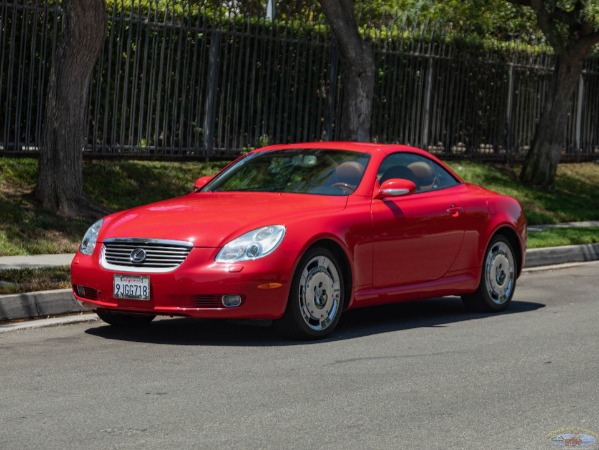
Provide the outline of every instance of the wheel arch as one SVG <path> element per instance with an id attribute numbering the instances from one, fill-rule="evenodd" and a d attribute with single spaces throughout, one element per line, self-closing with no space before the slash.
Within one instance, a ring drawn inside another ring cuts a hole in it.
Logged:
<path id="1" fill-rule="evenodd" d="M 325 248 L 330 251 L 337 259 L 337 261 L 341 267 L 345 296 L 344 301 L 343 310 L 347 309 L 351 302 L 353 295 L 353 270 L 347 254 L 340 244 L 332 239 L 326 238 L 322 238 L 310 244 L 305 250 L 300 257 L 304 255 L 309 249 L 317 247 Z"/>
<path id="2" fill-rule="evenodd" d="M 523 268 L 524 258 L 524 250 L 521 243 L 517 233 L 514 229 L 506 225 L 498 228 L 493 232 L 489 241 L 489 242 L 496 236 L 501 235 L 508 239 L 514 250 L 516 254 L 516 258 L 518 262 L 517 271 L 517 277 L 519 277 L 521 273 Z"/>

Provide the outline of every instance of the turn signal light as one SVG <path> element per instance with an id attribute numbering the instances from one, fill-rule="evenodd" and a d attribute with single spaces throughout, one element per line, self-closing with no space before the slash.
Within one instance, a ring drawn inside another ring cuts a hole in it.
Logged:
<path id="1" fill-rule="evenodd" d="M 278 283 L 272 282 L 270 283 L 266 283 L 258 285 L 258 289 L 265 289 L 263 290 L 270 289 L 276 289 L 282 287 L 282 283 Z"/>

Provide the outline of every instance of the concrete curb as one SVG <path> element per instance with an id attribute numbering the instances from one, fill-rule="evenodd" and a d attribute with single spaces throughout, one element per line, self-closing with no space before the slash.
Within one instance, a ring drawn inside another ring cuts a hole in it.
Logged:
<path id="1" fill-rule="evenodd" d="M 576 262 L 583 262 L 599 260 L 599 244 L 586 244 L 584 245 L 577 245 L 527 250 L 526 253 L 524 268 L 537 267 L 542 266 Z"/>
<path id="2" fill-rule="evenodd" d="M 16 321 L 0 324 L 0 334 L 7 332 L 31 329 L 50 327 L 79 323 L 95 322 L 100 320 L 98 316 L 90 312 L 74 315 L 53 317 L 47 319 L 29 320 L 21 322 L 20 321 Z"/>
<path id="3" fill-rule="evenodd" d="M 77 302 L 74 298 L 70 289 L 63 289 L 59 290 L 53 290 L 0 296 L 0 320 L 8 320 L 36 318 L 85 311 Z"/>
<path id="4" fill-rule="evenodd" d="M 10 295 L 0 296 L 0 321 L 23 319 L 30 319 L 63 314 L 76 313 L 87 311 L 81 307 L 74 298 L 70 289 L 63 289 Z M 527 250 L 524 269 L 567 263 L 595 261 L 599 260 L 599 244 L 580 245 Z"/>

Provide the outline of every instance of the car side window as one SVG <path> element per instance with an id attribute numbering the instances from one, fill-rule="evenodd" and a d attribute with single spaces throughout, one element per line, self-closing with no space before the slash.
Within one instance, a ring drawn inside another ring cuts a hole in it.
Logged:
<path id="1" fill-rule="evenodd" d="M 442 189 L 458 185 L 459 183 L 448 171 L 435 162 L 418 154 L 403 152 L 392 154 L 386 157 L 381 164 L 377 173 L 378 182 L 382 184 L 385 181 L 392 178 L 400 178 L 407 179 L 416 183 L 416 192 L 425 192 Z"/>

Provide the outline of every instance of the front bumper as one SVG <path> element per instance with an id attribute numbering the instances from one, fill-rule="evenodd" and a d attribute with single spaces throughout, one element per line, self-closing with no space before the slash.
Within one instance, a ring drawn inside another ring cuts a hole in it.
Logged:
<path id="1" fill-rule="evenodd" d="M 193 248 L 183 263 L 171 272 L 161 273 L 151 273 L 107 270 L 100 265 L 100 249 L 96 248 L 95 252 L 90 256 L 77 253 L 71 265 L 71 277 L 74 297 L 87 309 L 103 309 L 150 314 L 201 318 L 256 319 L 276 319 L 281 317 L 285 310 L 296 257 L 292 252 L 278 251 L 257 260 L 231 264 L 219 263 L 213 261 L 219 249 L 207 248 Z M 114 274 L 128 274 L 150 276 L 150 300 L 134 300 L 114 298 L 113 293 Z M 224 307 L 221 300 L 223 295 L 240 295 L 243 300 L 239 307 Z"/>

